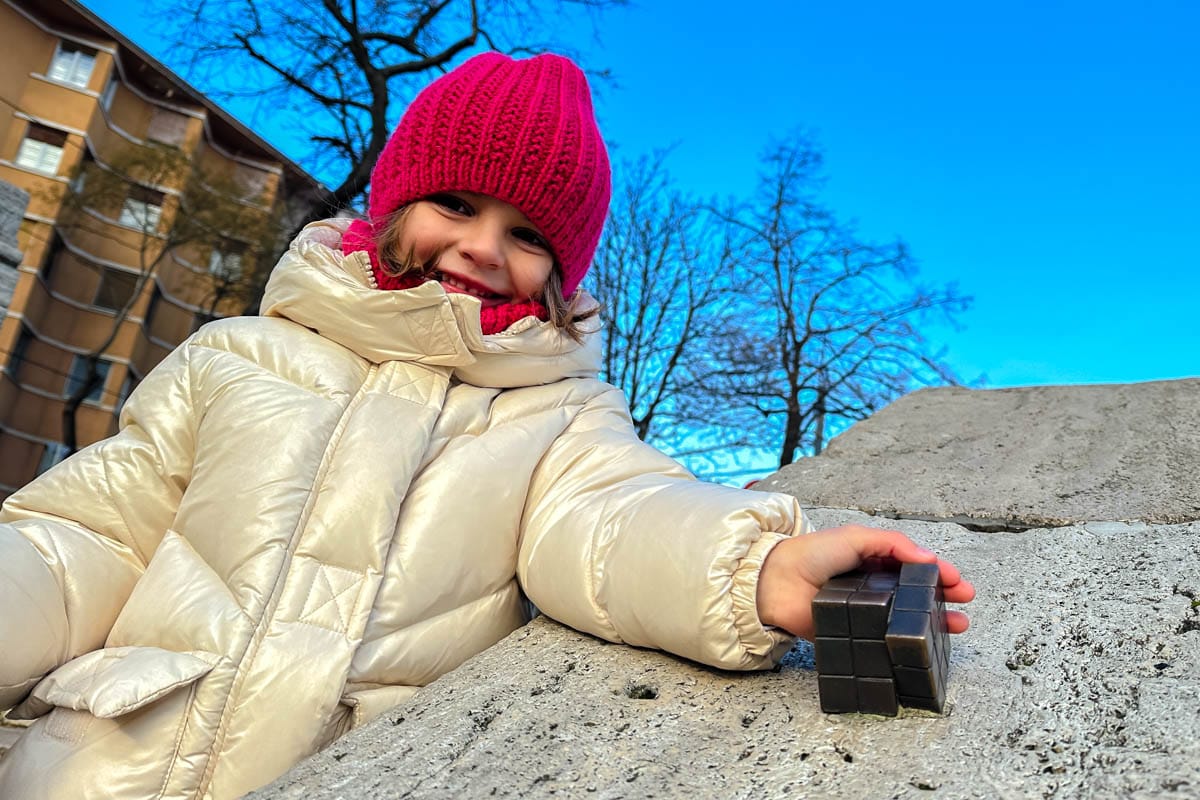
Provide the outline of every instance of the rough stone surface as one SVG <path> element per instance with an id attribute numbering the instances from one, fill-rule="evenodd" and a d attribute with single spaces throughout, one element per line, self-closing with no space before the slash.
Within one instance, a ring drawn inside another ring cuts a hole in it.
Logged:
<path id="1" fill-rule="evenodd" d="M 984 529 L 1012 529 L 1064 525 L 1095 520 L 1177 523 L 1200 518 L 1200 378 L 1137 384 L 973 390 L 955 387 L 925 389 L 907 395 L 834 439 L 821 456 L 799 460 L 754 487 L 793 494 L 808 506 L 857 509 L 880 516 L 953 521 Z"/>
<path id="2" fill-rule="evenodd" d="M 950 523 L 881 520 L 850 511 L 816 510 L 812 516 L 822 527 L 852 522 L 898 528 L 953 560 L 977 585 L 980 597 L 970 607 L 973 627 L 954 641 L 945 717 L 904 709 L 898 718 L 820 713 L 810 645 L 800 642 L 777 672 L 741 674 L 714 671 L 659 653 L 611 645 L 540 619 L 426 688 L 408 703 L 344 738 L 252 797 L 273 798 L 701 797 L 970 798 L 1085 797 L 1200 797 L 1200 523 L 1178 525 L 1102 523 L 1001 534 L 972 531 Z"/>

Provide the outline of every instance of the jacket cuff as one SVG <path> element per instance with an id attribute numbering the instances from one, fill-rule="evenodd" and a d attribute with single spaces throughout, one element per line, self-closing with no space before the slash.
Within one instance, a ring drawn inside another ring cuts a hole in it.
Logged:
<path id="1" fill-rule="evenodd" d="M 763 532 L 751 546 L 733 574 L 732 594 L 734 623 L 739 642 L 746 653 L 752 656 L 774 662 L 782 658 L 794 643 L 796 638 L 779 629 L 765 627 L 760 620 L 757 611 L 757 586 L 763 562 L 775 545 L 789 537 L 787 533 Z"/>

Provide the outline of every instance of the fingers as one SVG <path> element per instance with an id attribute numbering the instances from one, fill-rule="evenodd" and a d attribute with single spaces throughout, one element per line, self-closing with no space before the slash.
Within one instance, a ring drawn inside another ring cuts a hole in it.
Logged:
<path id="1" fill-rule="evenodd" d="M 959 570 L 952 564 L 942 559 L 938 559 L 938 564 L 941 582 L 944 587 L 949 587 L 960 583 L 962 579 Z"/>
<path id="2" fill-rule="evenodd" d="M 960 581 L 952 585 L 943 584 L 943 591 L 944 597 L 947 602 L 958 603 L 964 603 L 969 602 L 975 598 L 976 594 L 974 586 L 968 581 Z"/>
<path id="3" fill-rule="evenodd" d="M 892 558 L 903 562 L 928 563 L 936 560 L 936 554 L 918 545 L 902 533 L 897 531 L 885 530 L 854 525 L 845 527 L 853 546 L 861 559 L 878 558 Z"/>
<path id="4" fill-rule="evenodd" d="M 797 565 L 802 572 L 811 572 L 809 583 L 818 588 L 831 577 L 856 566 L 871 569 L 874 564 L 890 559 L 911 563 L 937 563 L 945 601 L 949 603 L 968 603 L 976 597 L 974 585 L 963 579 L 959 570 L 952 564 L 917 544 L 901 532 L 852 525 L 798 537 L 813 546 L 811 551 L 797 555 Z M 946 611 L 947 629 L 952 633 L 962 633 L 969 628 L 969 619 L 966 614 L 958 611 Z"/>
<path id="5" fill-rule="evenodd" d="M 960 573 L 954 566 L 943 560 L 938 560 L 940 575 L 943 586 L 943 595 L 946 602 L 959 603 L 965 603 L 971 601 L 975 596 L 974 586 L 969 582 L 961 579 Z M 947 629 L 950 633 L 957 634 L 965 632 L 969 627 L 969 618 L 964 612 L 948 610 L 946 614 Z"/>
<path id="6" fill-rule="evenodd" d="M 969 627 L 969 619 L 965 613 L 957 611 L 946 611 L 946 620 L 947 628 L 950 633 L 957 634 L 965 632 Z"/>
<path id="7" fill-rule="evenodd" d="M 940 559 L 931 551 L 917 544 L 900 532 L 857 526 L 847 526 L 855 550 L 863 562 L 881 558 L 892 558 L 901 562 L 938 564 L 941 582 L 944 588 L 962 587 L 954 592 L 956 598 L 950 602 L 967 602 L 974 597 L 974 588 L 963 580 L 958 569 L 950 562 Z"/>

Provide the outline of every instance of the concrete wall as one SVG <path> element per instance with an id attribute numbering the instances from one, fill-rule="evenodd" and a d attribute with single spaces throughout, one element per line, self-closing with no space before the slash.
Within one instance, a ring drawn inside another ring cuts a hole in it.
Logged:
<path id="1" fill-rule="evenodd" d="M 327 748 L 253 796 L 261 799 L 568 797 L 871 798 L 1200 797 L 1200 521 L 1194 481 L 1200 473 L 1200 380 L 1109 387 L 1047 387 L 989 392 L 956 389 L 914 393 L 838 438 L 825 455 L 776 475 L 766 484 L 813 504 L 828 504 L 852 487 L 856 503 L 919 519 L 891 519 L 844 508 L 809 508 L 819 528 L 852 523 L 899 529 L 953 561 L 978 588 L 970 630 L 954 639 L 945 716 L 904 709 L 898 718 L 820 713 L 811 645 L 800 641 L 775 672 L 736 674 L 707 669 L 661 653 L 608 644 L 541 618 L 418 693 L 413 699 Z"/>

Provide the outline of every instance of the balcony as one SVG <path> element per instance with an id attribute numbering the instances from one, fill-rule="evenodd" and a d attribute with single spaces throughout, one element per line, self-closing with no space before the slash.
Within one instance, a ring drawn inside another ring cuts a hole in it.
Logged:
<path id="1" fill-rule="evenodd" d="M 20 99 L 20 108 L 33 119 L 51 120 L 55 125 L 79 131 L 88 129 L 91 118 L 97 109 L 96 96 L 79 88 L 48 80 L 30 83 Z"/>
<path id="2" fill-rule="evenodd" d="M 62 441 L 62 416 L 66 403 L 63 397 L 48 397 L 40 392 L 30 391 L 26 387 L 14 384 L 11 377 L 6 372 L 0 380 L 8 384 L 3 393 L 13 397 L 3 422 L 6 427 L 34 437 L 54 441 Z M 111 392 L 104 397 L 110 404 L 106 407 L 85 402 L 79 407 L 76 417 L 78 442 L 81 447 L 112 435 L 116 430 L 116 417 L 111 411 Z"/>
<path id="3" fill-rule="evenodd" d="M 83 350 L 93 350 L 101 346 L 111 333 L 116 316 L 114 311 L 92 307 L 81 307 L 57 297 L 42 281 L 35 281 L 30 290 L 27 302 L 22 312 L 26 322 L 41 338 L 55 341 Z M 106 351 L 123 354 L 130 351 L 140 320 L 131 314 L 132 320 L 128 318 L 121 323 L 120 330 Z M 84 281 L 73 282 L 72 278 L 57 272 L 51 276 L 53 286 L 71 286 L 74 296 L 66 296 L 80 303 L 90 303 L 96 292 L 93 288 L 91 297 L 79 297 L 88 291 Z M 69 272 L 69 268 L 63 268 L 62 273 Z"/>

